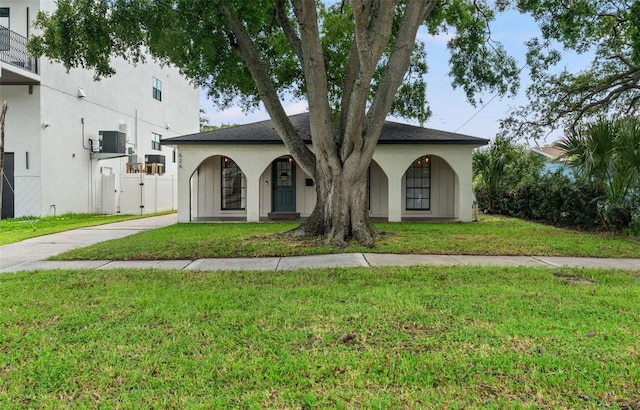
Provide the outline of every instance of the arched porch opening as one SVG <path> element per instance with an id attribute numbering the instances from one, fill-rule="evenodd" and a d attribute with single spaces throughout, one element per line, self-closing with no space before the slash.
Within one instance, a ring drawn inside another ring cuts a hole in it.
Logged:
<path id="1" fill-rule="evenodd" d="M 238 164 L 233 158 L 223 155 L 212 155 L 203 160 L 196 168 L 190 178 L 189 184 L 190 188 L 190 212 L 192 221 L 239 220 L 246 220 L 247 210 L 247 179 L 245 174 Z"/>
<path id="2" fill-rule="evenodd" d="M 446 159 L 437 155 L 426 153 L 415 158 L 405 169 L 400 182 L 401 188 L 401 220 L 418 220 L 433 219 L 451 220 L 459 217 L 458 176 Z"/>

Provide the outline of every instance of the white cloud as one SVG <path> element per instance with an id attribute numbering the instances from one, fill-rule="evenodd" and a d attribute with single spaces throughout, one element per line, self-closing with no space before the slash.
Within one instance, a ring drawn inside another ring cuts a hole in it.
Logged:
<path id="1" fill-rule="evenodd" d="M 218 110 L 209 102 L 201 100 L 201 105 L 205 112 L 205 117 L 207 117 L 211 125 L 232 124 L 246 124 L 266 120 L 270 118 L 263 105 L 261 103 L 258 109 L 252 112 L 246 113 L 239 107 L 233 107 L 223 110 Z M 308 111 L 308 103 L 305 101 L 297 102 L 285 102 L 284 106 L 285 112 L 289 115 L 299 114 Z"/>

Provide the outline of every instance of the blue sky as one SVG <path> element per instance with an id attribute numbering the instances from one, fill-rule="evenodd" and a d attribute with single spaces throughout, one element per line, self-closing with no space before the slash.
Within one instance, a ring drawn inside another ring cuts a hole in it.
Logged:
<path id="1" fill-rule="evenodd" d="M 447 35 L 432 37 L 421 31 L 418 37 L 427 44 L 429 71 L 427 75 L 427 92 L 433 115 L 423 126 L 438 129 L 487 138 L 493 138 L 499 130 L 500 120 L 507 116 L 510 108 L 527 103 L 524 91 L 528 83 L 528 69 L 522 71 L 520 92 L 514 97 L 497 97 L 492 100 L 493 94 L 485 94 L 480 97 L 486 105 L 483 109 L 481 104 L 474 107 L 467 102 L 463 91 L 459 89 L 454 90 L 451 86 L 451 80 L 448 76 L 449 67 L 448 62 L 449 56 L 446 47 Z M 519 67 L 524 66 L 526 49 L 523 43 L 540 33 L 536 24 L 530 17 L 511 11 L 497 18 L 492 27 L 492 37 L 503 44 L 509 53 L 518 60 Z M 236 107 L 221 112 L 201 93 L 201 106 L 205 111 L 210 123 L 214 125 L 227 124 L 245 124 L 270 118 L 263 109 L 246 114 Z M 565 53 L 558 69 L 566 67 L 572 72 L 585 67 L 589 58 L 571 53 Z M 289 115 L 307 111 L 307 102 L 286 101 L 284 106 Z M 550 136 L 546 142 L 551 142 L 558 137 L 558 132 Z M 389 118 L 401 122 L 418 124 L 407 120 Z M 541 146 L 546 141 L 540 141 Z"/>

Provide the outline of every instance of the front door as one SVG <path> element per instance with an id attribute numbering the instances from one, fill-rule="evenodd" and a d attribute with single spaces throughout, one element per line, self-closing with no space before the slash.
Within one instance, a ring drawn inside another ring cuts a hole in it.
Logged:
<path id="1" fill-rule="evenodd" d="M 295 167 L 292 161 L 286 158 L 274 160 L 272 165 L 273 173 L 272 180 L 273 196 L 272 212 L 296 212 L 295 187 Z"/>

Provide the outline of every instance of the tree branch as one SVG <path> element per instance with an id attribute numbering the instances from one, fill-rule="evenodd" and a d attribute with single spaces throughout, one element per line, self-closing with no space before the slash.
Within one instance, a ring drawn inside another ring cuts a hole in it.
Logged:
<path id="1" fill-rule="evenodd" d="M 275 128 L 283 141 L 298 163 L 308 175 L 315 179 L 316 175 L 315 165 L 316 161 L 315 156 L 308 148 L 289 119 L 282 105 L 279 97 L 267 70 L 252 40 L 241 21 L 233 15 L 228 7 L 224 5 L 223 10 L 234 38 L 233 47 L 246 64 L 256 84 L 260 98 L 271 118 Z"/>
<path id="2" fill-rule="evenodd" d="M 365 149 L 372 154 L 378 139 L 373 137 L 380 134 L 381 130 L 394 98 L 397 90 L 410 63 L 410 57 L 413 52 L 418 29 L 437 4 L 437 0 L 432 0 L 425 2 L 417 0 L 408 0 L 405 11 L 393 50 L 379 87 L 366 117 L 365 132 L 367 136 Z"/>
<path id="3" fill-rule="evenodd" d="M 341 157 L 344 161 L 354 150 L 361 150 L 364 144 L 364 138 L 363 134 L 365 118 L 365 110 L 373 77 L 378 63 L 391 38 L 394 15 L 395 2 L 387 0 L 352 0 L 352 6 L 354 10 L 355 34 L 358 54 L 358 67 L 348 101 L 347 113 L 343 115 L 346 124 L 340 127 L 344 129 L 343 136 L 344 140 L 341 149 Z"/>
<path id="4" fill-rule="evenodd" d="M 300 39 L 297 34 L 286 13 L 284 5 L 286 0 L 276 0 L 275 4 L 276 16 L 281 26 L 288 41 L 298 58 L 301 64 L 303 64 L 303 56 L 302 47 Z"/>
<path id="5" fill-rule="evenodd" d="M 320 38 L 316 5 L 314 0 L 294 0 L 293 5 L 301 38 L 303 59 L 303 67 L 307 89 L 310 115 L 310 129 L 316 155 L 322 155 L 329 159 L 331 166 L 336 170 L 342 168 L 337 159 L 337 149 L 333 136 L 333 128 L 331 120 L 331 112 L 327 92 L 327 76 L 322 45 Z M 326 175 L 331 175 L 327 171 Z"/>
<path id="6" fill-rule="evenodd" d="M 339 136 L 341 140 L 339 143 L 342 144 L 342 140 L 344 136 L 351 99 L 356 79 L 357 79 L 360 68 L 357 46 L 356 42 L 353 40 L 350 53 L 347 71 L 345 79 L 341 102 L 340 125 L 340 132 Z"/>

